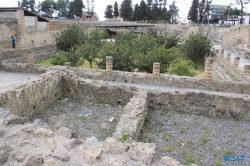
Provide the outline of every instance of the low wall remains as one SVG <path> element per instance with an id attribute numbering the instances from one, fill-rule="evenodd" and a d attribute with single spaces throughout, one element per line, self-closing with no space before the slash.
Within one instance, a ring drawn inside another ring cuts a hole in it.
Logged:
<path id="1" fill-rule="evenodd" d="M 180 112 L 185 112 L 193 114 L 204 115 L 223 115 L 229 117 L 234 117 L 250 119 L 250 100 L 249 96 L 238 94 L 234 94 L 234 95 L 226 93 L 214 92 L 203 92 L 195 90 L 196 91 L 186 91 L 154 92 L 150 92 L 148 97 L 152 100 L 156 107 L 160 108 L 162 110 L 166 109 L 167 110 L 175 111 Z"/>
<path id="2" fill-rule="evenodd" d="M 12 63 L 27 63 L 22 61 L 25 61 L 20 59 L 24 58 L 26 59 L 28 55 L 28 51 L 31 50 L 33 51 L 34 59 L 37 60 L 43 60 L 47 58 L 48 58 L 48 56 L 53 54 L 54 52 L 55 54 L 56 49 L 54 45 L 45 45 L 43 46 L 32 47 L 28 48 L 16 49 L 3 50 L 5 51 L 0 52 L 0 59 L 1 57 L 3 61 L 7 61 L 7 60 Z"/>
<path id="3" fill-rule="evenodd" d="M 233 66 L 234 65 L 229 62 L 225 62 L 227 61 L 223 58 L 217 55 L 215 56 L 214 57 L 214 62 L 219 65 L 219 67 L 223 69 L 226 73 L 228 77 L 229 76 L 232 81 L 241 82 L 249 82 L 249 78 L 243 75 L 242 69 L 241 71 L 240 69 Z"/>
<path id="4" fill-rule="evenodd" d="M 62 96 L 62 73 L 61 73 L 57 71 L 49 71 L 40 77 L 36 78 L 33 79 L 17 86 L 5 89 L 1 91 L 0 92 L 0 107 L 6 108 L 14 114 L 20 116 L 24 116 L 29 117 L 33 114 L 38 111 L 43 111 L 43 108 L 45 108 L 54 103 Z"/>

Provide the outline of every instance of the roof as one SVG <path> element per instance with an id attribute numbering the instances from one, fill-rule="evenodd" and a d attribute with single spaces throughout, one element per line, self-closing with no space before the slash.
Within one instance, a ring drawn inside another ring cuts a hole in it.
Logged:
<path id="1" fill-rule="evenodd" d="M 3 11 L 11 11 L 24 10 L 24 16 L 36 16 L 38 17 L 38 21 L 43 22 L 49 22 L 49 19 L 46 18 L 41 16 L 38 14 L 28 10 L 22 7 L 0 7 L 0 12 Z"/>

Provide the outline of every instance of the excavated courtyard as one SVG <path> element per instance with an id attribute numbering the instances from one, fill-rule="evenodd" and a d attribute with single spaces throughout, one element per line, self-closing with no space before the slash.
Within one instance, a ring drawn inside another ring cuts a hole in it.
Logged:
<path id="1" fill-rule="evenodd" d="M 101 101 L 90 102 L 85 100 L 77 100 L 65 98 L 60 100 L 51 106 L 44 109 L 36 112 L 31 118 L 33 122 L 33 125 L 37 128 L 43 127 L 44 128 L 49 129 L 55 132 L 57 130 L 61 127 L 66 127 L 77 132 L 80 138 L 84 140 L 88 138 L 95 137 L 100 141 L 102 141 L 109 137 L 111 137 L 120 118 L 120 116 L 125 106 L 117 105 L 112 105 L 105 103 Z"/>
<path id="2" fill-rule="evenodd" d="M 250 156 L 250 134 L 249 127 L 250 123 L 249 120 L 245 120 L 229 119 L 222 116 L 220 117 L 208 115 L 195 115 L 183 112 L 177 112 L 166 110 L 156 109 L 151 109 L 145 119 L 143 127 L 138 141 L 147 142 L 156 144 L 156 154 L 154 160 L 158 160 L 164 156 L 169 156 L 186 165 L 193 163 L 204 166 L 220 164 L 228 165 L 243 164 L 250 163 L 249 157 L 245 157 L 244 162 L 237 163 L 225 162 L 224 160 L 224 156 L 235 155 L 239 155 Z"/>

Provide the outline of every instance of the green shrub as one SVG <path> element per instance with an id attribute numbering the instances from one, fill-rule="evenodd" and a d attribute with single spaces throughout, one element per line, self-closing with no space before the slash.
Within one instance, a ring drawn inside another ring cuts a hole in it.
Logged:
<path id="1" fill-rule="evenodd" d="M 195 73 L 190 70 L 194 68 L 194 63 L 191 61 L 183 58 L 179 58 L 175 60 L 170 64 L 169 73 L 171 74 L 175 74 L 179 76 L 191 76 L 191 77 L 195 76 Z"/>
<path id="2" fill-rule="evenodd" d="M 72 47 L 76 45 L 80 45 L 84 42 L 85 38 L 85 33 L 81 28 L 80 26 L 76 24 L 72 24 L 72 25 L 67 26 L 67 28 L 63 30 L 54 37 L 56 37 L 56 41 L 57 47 L 59 50 L 65 51 L 69 51 Z"/>
<path id="3" fill-rule="evenodd" d="M 207 36 L 202 36 L 204 35 L 198 33 L 193 35 L 192 35 L 188 37 L 180 47 L 181 51 L 191 60 L 195 63 L 195 67 L 196 69 L 199 64 L 203 64 L 204 60 L 204 57 L 209 50 L 210 48 L 210 41 Z"/>

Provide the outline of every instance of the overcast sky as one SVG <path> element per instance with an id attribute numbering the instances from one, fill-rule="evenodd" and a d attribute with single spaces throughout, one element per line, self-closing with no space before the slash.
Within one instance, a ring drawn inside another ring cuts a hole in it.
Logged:
<path id="1" fill-rule="evenodd" d="M 113 5 L 114 5 L 115 1 L 117 1 L 119 5 L 122 1 L 123 0 L 95 0 L 95 5 L 94 10 L 98 15 L 100 19 L 101 20 L 105 20 L 104 16 L 104 12 L 106 8 L 106 6 L 110 4 Z M 179 16 L 183 18 L 186 18 L 190 7 L 192 2 L 192 0 L 176 0 L 177 4 L 176 4 L 179 9 Z M 17 6 L 17 0 L 0 0 L 0 7 L 13 7 Z M 228 5 L 233 1 L 229 0 L 213 0 L 212 3 L 213 4 L 217 4 Z M 136 3 L 140 4 L 141 0 L 132 0 L 132 2 L 135 6 Z M 246 5 L 245 4 L 246 8 L 245 10 L 250 10 L 250 5 Z M 167 9 L 170 3 L 171 4 L 173 0 L 168 0 L 168 2 Z M 83 0 L 83 3 L 86 4 L 86 0 Z M 38 3 L 38 0 L 35 1 Z M 144 0 L 145 2 L 148 0 Z M 41 1 L 43 0 L 39 0 Z"/>

